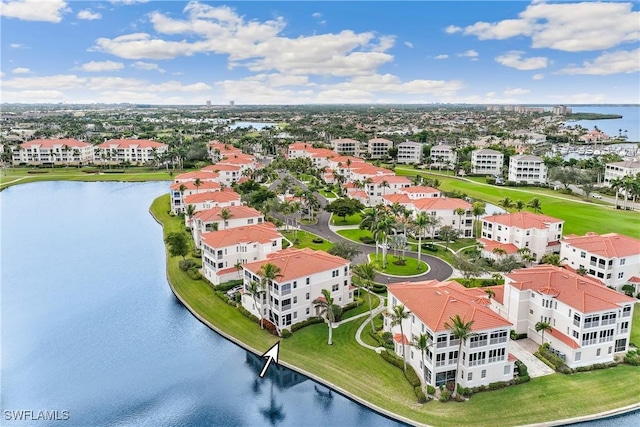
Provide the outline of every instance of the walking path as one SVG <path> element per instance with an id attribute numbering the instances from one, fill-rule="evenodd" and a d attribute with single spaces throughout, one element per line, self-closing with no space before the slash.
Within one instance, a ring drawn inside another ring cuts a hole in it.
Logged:
<path id="1" fill-rule="evenodd" d="M 546 375 L 553 374 L 555 371 L 532 354 L 537 350 L 538 345 L 530 339 L 516 340 L 511 340 L 509 344 L 509 352 L 511 353 L 527 366 L 528 373 L 531 378 L 541 377 Z"/>
<path id="2" fill-rule="evenodd" d="M 356 341 L 362 346 L 368 349 L 378 352 L 384 350 L 384 347 L 374 347 L 365 343 L 361 338 L 361 333 L 363 332 L 364 328 L 371 324 L 369 321 L 364 321 L 360 326 L 356 332 L 355 337 Z M 381 295 L 371 294 L 378 298 L 380 302 L 378 306 L 373 310 L 372 314 L 372 318 L 373 318 L 385 310 L 384 299 Z M 341 321 L 336 323 L 333 327 L 334 329 L 345 323 L 358 319 L 365 317 L 369 317 L 370 313 L 369 311 L 366 312 Z"/>

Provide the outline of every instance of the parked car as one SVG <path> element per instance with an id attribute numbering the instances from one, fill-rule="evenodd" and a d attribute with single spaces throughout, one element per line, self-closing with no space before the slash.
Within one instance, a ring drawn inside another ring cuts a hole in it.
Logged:
<path id="1" fill-rule="evenodd" d="M 602 196 L 598 194 L 592 194 L 592 197 L 596 199 L 602 199 Z"/>
<path id="2" fill-rule="evenodd" d="M 238 285 L 228 290 L 226 293 L 229 298 L 234 298 L 234 297 L 243 287 L 242 285 Z"/>

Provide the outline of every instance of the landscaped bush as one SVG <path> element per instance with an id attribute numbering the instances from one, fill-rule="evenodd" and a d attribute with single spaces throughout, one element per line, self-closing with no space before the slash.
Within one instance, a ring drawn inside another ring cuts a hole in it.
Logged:
<path id="1" fill-rule="evenodd" d="M 439 399 L 440 402 L 447 402 L 451 397 L 451 391 L 450 391 L 447 389 L 446 389 L 441 392 Z"/>
<path id="2" fill-rule="evenodd" d="M 379 346 L 383 346 L 384 344 L 383 340 L 382 339 L 379 334 L 372 332 L 370 329 L 368 332 L 371 337 L 377 342 Z"/>
<path id="3" fill-rule="evenodd" d="M 518 340 L 522 339 L 527 338 L 527 334 L 526 333 L 522 334 L 518 334 L 514 331 L 516 330 L 511 330 L 510 333 L 510 338 L 513 340 Z"/>
<path id="4" fill-rule="evenodd" d="M 104 170 L 103 173 L 108 174 L 122 174 L 126 172 L 123 170 Z"/>
<path id="5" fill-rule="evenodd" d="M 383 324 L 384 322 L 382 312 L 375 317 L 374 318 L 373 322 L 376 329 L 376 330 L 380 330 L 383 328 Z"/>
<path id="6" fill-rule="evenodd" d="M 557 355 L 550 351 L 550 346 L 548 342 L 539 347 L 539 354 L 553 365 L 556 370 L 565 365 L 564 361 Z"/>
<path id="7" fill-rule="evenodd" d="M 526 365 L 522 362 L 520 360 L 516 360 L 515 363 L 516 368 L 518 369 L 518 373 L 520 377 L 524 377 L 528 376 L 528 369 Z"/>
<path id="8" fill-rule="evenodd" d="M 405 377 L 411 386 L 415 387 L 419 387 L 421 384 L 420 378 L 419 378 L 414 369 L 411 365 L 407 365 L 407 367 L 405 371 L 404 372 Z"/>
<path id="9" fill-rule="evenodd" d="M 273 335 L 278 336 L 279 336 L 276 326 L 273 323 L 266 319 L 263 319 L 263 323 L 264 327 L 267 331 Z"/>
<path id="10" fill-rule="evenodd" d="M 312 239 L 312 242 L 317 244 L 321 244 L 324 243 L 324 239 L 320 238 L 316 238 Z"/>
<path id="11" fill-rule="evenodd" d="M 384 347 L 391 346 L 391 349 L 393 349 L 393 336 L 391 332 L 383 332 L 382 335 L 383 344 L 386 346 Z"/>
<path id="12" fill-rule="evenodd" d="M 375 244 L 375 240 L 371 237 L 367 236 L 361 236 L 359 239 L 362 243 L 367 244 Z"/>
<path id="13" fill-rule="evenodd" d="M 415 387 L 414 388 L 414 392 L 417 398 L 418 403 L 426 403 L 428 400 L 421 387 L 422 386 L 417 386 Z"/>
<path id="14" fill-rule="evenodd" d="M 230 280 L 232 281 L 225 282 L 215 287 L 215 290 L 225 292 L 235 287 L 236 286 L 243 284 L 243 280 Z"/>
<path id="15" fill-rule="evenodd" d="M 201 258 L 202 256 L 202 254 L 201 249 L 200 249 L 197 248 L 192 251 L 192 256 L 195 258 Z"/>
<path id="16" fill-rule="evenodd" d="M 291 326 L 291 332 L 294 332 L 304 327 L 312 324 L 323 323 L 324 319 L 320 317 L 309 317 L 309 318 L 301 322 L 296 323 Z"/>
<path id="17" fill-rule="evenodd" d="M 495 185 L 496 181 L 496 178 L 491 177 L 487 177 L 486 179 L 486 183 L 490 185 Z"/>
<path id="18" fill-rule="evenodd" d="M 289 338 L 291 336 L 291 332 L 287 329 L 283 329 L 281 333 L 281 337 L 287 339 L 285 338 Z"/>
<path id="19" fill-rule="evenodd" d="M 377 294 L 380 294 L 386 292 L 387 288 L 386 285 L 380 284 L 375 283 L 375 284 L 371 286 L 371 291 Z"/>
<path id="20" fill-rule="evenodd" d="M 624 363 L 626 363 L 635 366 L 640 366 L 640 350 L 632 350 L 628 351 L 624 358 Z"/>
<path id="21" fill-rule="evenodd" d="M 186 271 L 190 269 L 198 266 L 198 265 L 194 260 L 190 259 L 186 259 L 184 260 L 180 260 L 178 266 L 179 264 L 179 268 L 183 271 Z"/>
<path id="22" fill-rule="evenodd" d="M 44 174 L 49 173 L 49 171 L 41 170 L 30 170 L 26 173 L 31 174 Z"/>
<path id="23" fill-rule="evenodd" d="M 259 320 L 256 316 L 252 314 L 246 309 L 241 305 L 239 307 L 238 305 L 238 310 L 246 317 L 250 319 L 252 322 L 259 323 Z"/>
<path id="24" fill-rule="evenodd" d="M 349 310 L 351 310 L 357 307 L 361 304 L 361 301 L 354 301 L 350 303 L 345 305 L 342 309 L 342 313 L 343 315 Z"/>
<path id="25" fill-rule="evenodd" d="M 436 391 L 435 387 L 431 386 L 432 385 L 427 385 L 426 387 L 428 395 L 435 395 Z"/>
<path id="26" fill-rule="evenodd" d="M 471 396 L 473 393 L 471 388 L 463 387 L 458 384 L 457 387 L 457 394 L 460 395 L 467 397 Z"/>
<path id="27" fill-rule="evenodd" d="M 199 280 L 202 279 L 202 276 L 198 270 L 194 268 L 190 268 L 192 269 L 187 270 L 187 273 L 191 279 L 195 280 Z"/>
<path id="28" fill-rule="evenodd" d="M 404 369 L 404 363 L 403 359 L 395 355 L 395 354 L 388 350 L 384 351 L 383 350 L 380 354 L 383 359 L 384 359 L 389 363 L 397 367 L 402 370 Z"/>

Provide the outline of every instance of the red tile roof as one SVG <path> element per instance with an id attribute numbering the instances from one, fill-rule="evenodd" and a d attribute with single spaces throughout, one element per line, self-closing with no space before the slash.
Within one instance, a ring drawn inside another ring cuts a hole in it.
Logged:
<path id="1" fill-rule="evenodd" d="M 407 339 L 406 335 L 400 334 L 395 334 L 393 337 L 393 338 L 396 342 L 401 343 L 404 345 L 408 345 L 409 344 L 409 340 Z"/>
<path id="2" fill-rule="evenodd" d="M 263 215 L 260 211 L 248 206 L 240 205 L 238 206 L 230 206 L 225 208 L 221 207 L 217 207 L 197 212 L 194 216 L 203 222 L 216 222 L 222 220 L 220 214 L 224 208 L 231 214 L 231 219 L 248 218 L 263 217 Z"/>
<path id="3" fill-rule="evenodd" d="M 468 289 L 455 281 L 440 282 L 432 280 L 423 282 L 407 282 L 388 285 L 389 294 L 394 296 L 434 332 L 442 332 L 448 329 L 445 325 L 453 316 L 458 315 L 466 321 L 474 320 L 472 331 L 478 331 L 503 327 L 509 327 L 513 325 L 488 308 L 484 303 L 478 303 L 479 298 L 488 298 L 483 290 L 476 288 Z"/>
<path id="4" fill-rule="evenodd" d="M 406 187 L 399 190 L 399 192 L 406 193 L 436 193 L 440 193 L 440 190 L 431 187 L 423 186 L 409 186 L 411 187 Z"/>
<path id="5" fill-rule="evenodd" d="M 552 327 L 550 331 L 547 332 L 548 336 L 551 336 L 573 349 L 577 349 L 580 348 L 580 345 L 570 337 L 564 334 L 560 331 Z"/>
<path id="6" fill-rule="evenodd" d="M 221 185 L 217 182 L 213 181 L 204 181 L 200 183 L 200 186 L 196 187 L 194 181 L 189 181 L 185 182 L 180 182 L 171 184 L 170 188 L 174 190 L 179 190 L 181 186 L 184 186 L 186 190 L 209 191 L 213 190 L 214 191 L 218 191 L 221 189 Z"/>
<path id="7" fill-rule="evenodd" d="M 62 146 L 66 145 L 72 149 L 76 148 L 84 148 L 92 145 L 90 144 L 73 139 L 37 139 L 29 141 L 20 144 L 20 148 L 32 148 L 36 146 L 43 148 L 52 148 L 56 146 Z"/>
<path id="8" fill-rule="evenodd" d="M 240 171 L 241 167 L 233 165 L 217 163 L 217 164 L 207 166 L 202 168 L 201 171 L 205 172 L 208 171 L 214 172 L 225 171 Z"/>
<path id="9" fill-rule="evenodd" d="M 485 290 L 491 290 L 495 293 L 493 299 L 501 304 L 504 304 L 504 285 L 494 285 L 496 286 L 492 286 L 483 288 Z"/>
<path id="10" fill-rule="evenodd" d="M 620 234 L 614 233 L 599 235 L 596 233 L 588 233 L 584 236 L 565 236 L 564 242 L 572 246 L 593 254 L 608 258 L 622 258 L 628 256 L 636 255 L 640 254 L 640 240 Z"/>
<path id="11" fill-rule="evenodd" d="M 417 210 L 422 211 L 434 211 L 443 210 L 452 211 L 458 208 L 461 208 L 465 210 L 471 210 L 471 204 L 462 199 L 454 198 L 435 197 L 433 198 L 425 198 L 413 200 L 412 203 Z"/>
<path id="12" fill-rule="evenodd" d="M 383 181 L 385 181 L 389 184 L 410 184 L 411 180 L 407 177 L 391 175 L 384 175 L 380 176 L 376 176 L 371 178 L 372 184 L 382 184 Z"/>
<path id="13" fill-rule="evenodd" d="M 563 220 L 540 214 L 536 214 L 529 212 L 518 212 L 516 213 L 492 215 L 483 218 L 483 221 L 495 223 L 507 226 L 516 227 L 522 229 L 530 229 L 534 228 L 539 229 L 547 229 L 551 223 L 564 223 L 564 220 Z"/>
<path id="14" fill-rule="evenodd" d="M 520 290 L 527 289 L 554 296 L 560 301 L 580 312 L 587 313 L 619 308 L 622 303 L 636 302 L 632 298 L 608 288 L 598 281 L 586 276 L 581 276 L 564 268 L 547 265 L 539 265 L 528 268 L 515 270 L 505 275 L 510 286 Z"/>
<path id="15" fill-rule="evenodd" d="M 270 223 L 261 223 L 263 224 L 251 225 L 203 233 L 201 237 L 203 244 L 213 248 L 219 248 L 232 246 L 241 243 L 250 243 L 255 242 L 264 244 L 283 237 L 277 230 L 274 224 Z"/>
<path id="16" fill-rule="evenodd" d="M 162 143 L 150 140 L 144 139 L 112 139 L 98 145 L 98 147 L 103 149 L 108 148 L 113 148 L 114 144 L 118 148 L 129 148 L 133 147 L 140 148 L 158 148 L 167 147 L 167 145 Z"/>
<path id="17" fill-rule="evenodd" d="M 395 193 L 397 194 L 391 194 L 383 196 L 383 200 L 384 199 L 390 203 L 410 204 L 411 203 L 411 199 L 405 194 L 399 194 Z"/>
<path id="18" fill-rule="evenodd" d="M 218 203 L 235 201 L 240 202 L 240 195 L 232 191 L 218 191 L 214 192 L 199 193 L 187 196 L 183 199 L 185 204 L 191 204 L 209 202 L 216 202 Z"/>
<path id="19" fill-rule="evenodd" d="M 194 171 L 192 172 L 188 172 L 177 175 L 174 179 L 175 182 L 182 182 L 192 180 L 198 178 L 202 181 L 217 181 L 219 174 L 215 173 L 211 171 Z"/>
<path id="20" fill-rule="evenodd" d="M 261 266 L 267 263 L 273 264 L 280 268 L 282 276 L 275 281 L 282 283 L 290 280 L 307 277 L 313 274 L 336 269 L 340 269 L 341 281 L 343 277 L 342 268 L 350 264 L 350 262 L 342 258 L 331 255 L 323 251 L 317 251 L 307 248 L 301 249 L 290 248 L 270 254 L 269 253 L 267 260 L 250 263 L 243 265 L 246 269 L 257 275 Z"/>
<path id="21" fill-rule="evenodd" d="M 489 252 L 493 252 L 496 249 L 502 249 L 508 254 L 513 254 L 517 253 L 518 249 L 514 244 L 507 244 L 494 241 L 483 238 L 476 239 L 482 244 L 484 249 Z"/>

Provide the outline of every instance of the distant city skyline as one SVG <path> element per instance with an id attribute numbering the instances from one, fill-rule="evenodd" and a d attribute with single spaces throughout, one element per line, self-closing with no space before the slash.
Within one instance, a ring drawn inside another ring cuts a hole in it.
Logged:
<path id="1" fill-rule="evenodd" d="M 92 1 L 38 0 L 1 0 L 1 99 L 6 103 L 118 103 L 215 105 L 276 104 L 414 104 L 445 103 L 492 104 L 640 104 L 640 4 L 636 2 L 588 2 L 552 3 L 541 1 L 306 2 L 194 2 L 131 0 Z"/>

